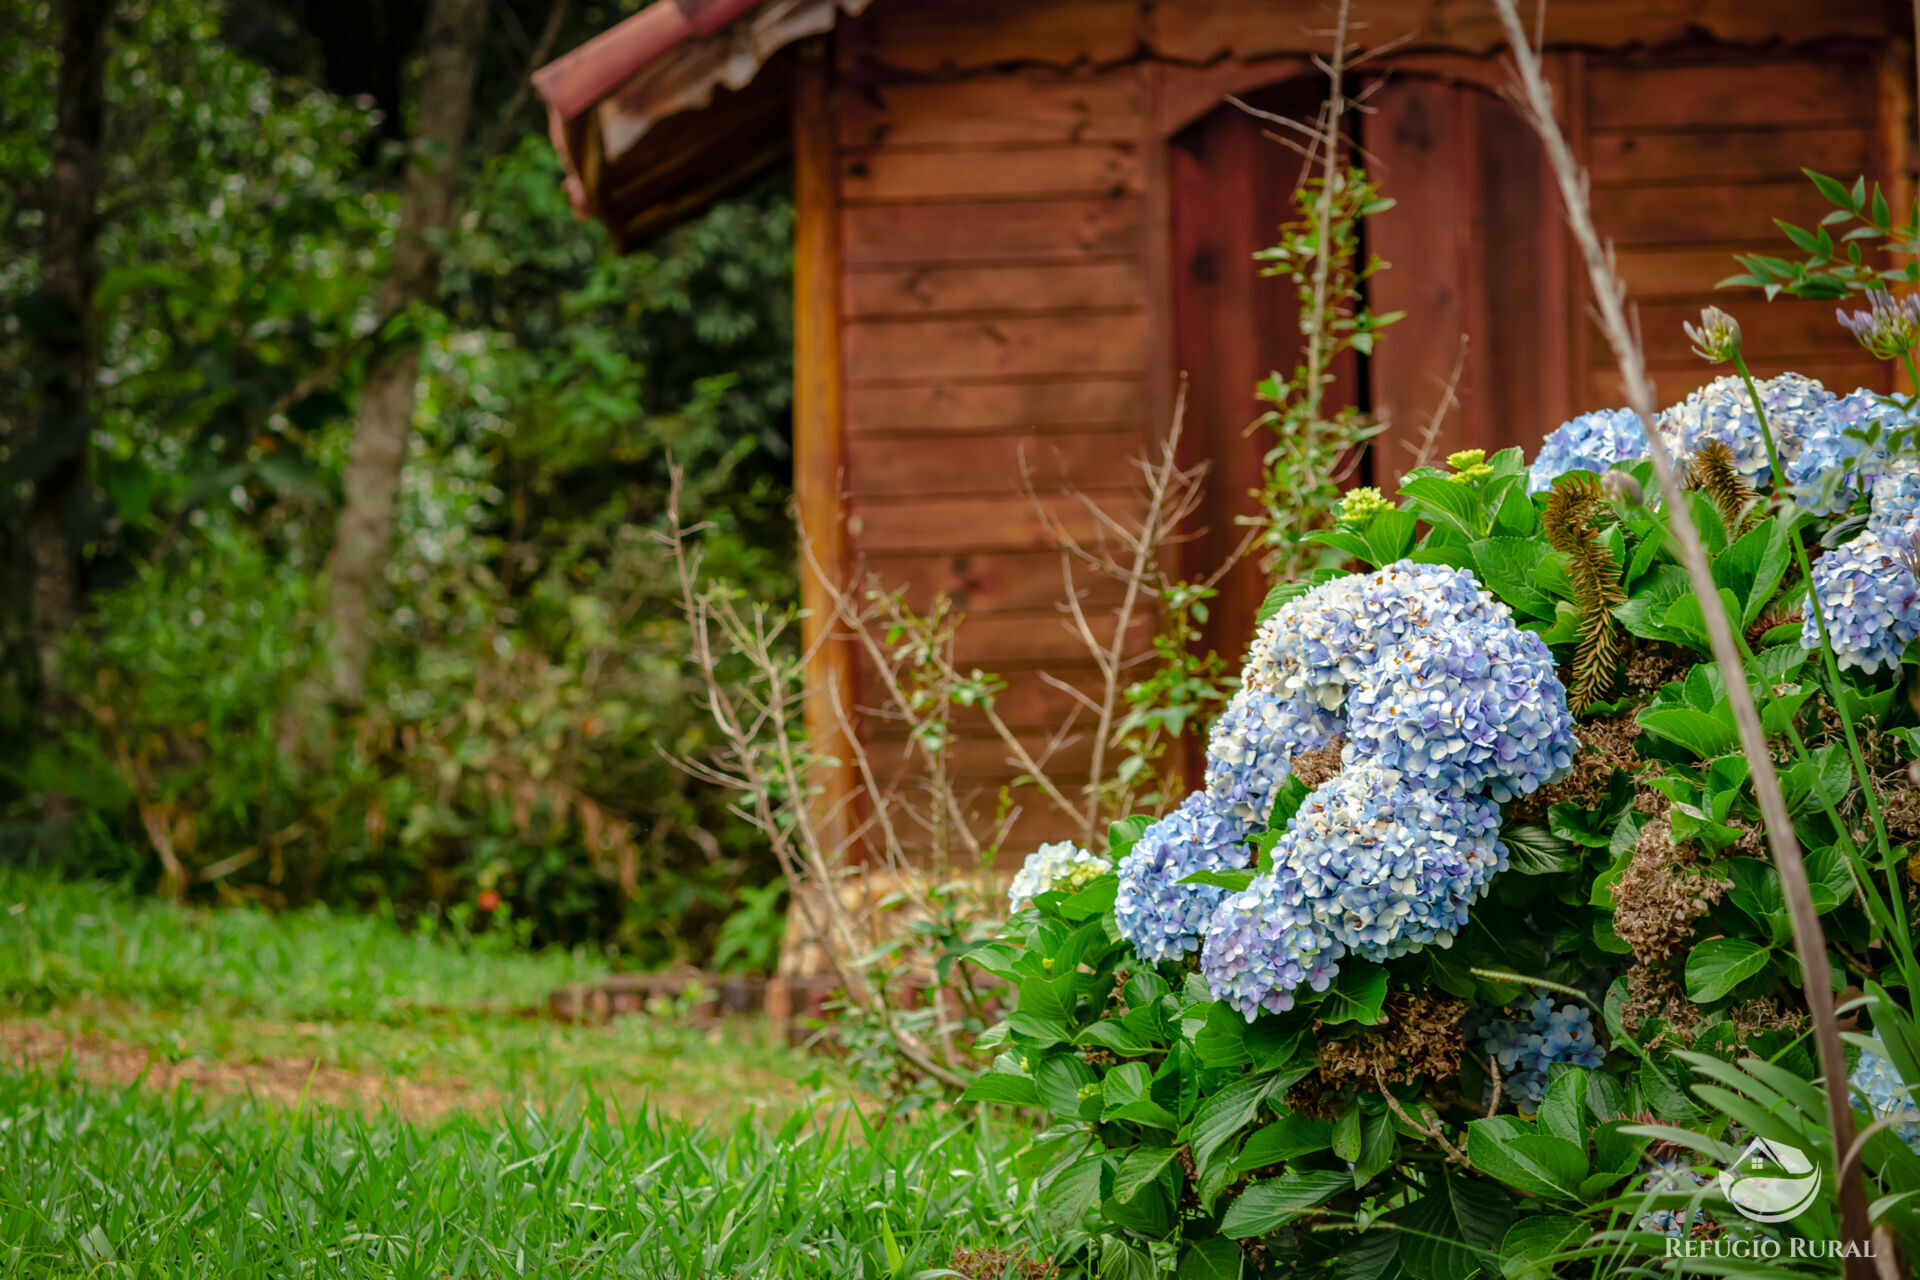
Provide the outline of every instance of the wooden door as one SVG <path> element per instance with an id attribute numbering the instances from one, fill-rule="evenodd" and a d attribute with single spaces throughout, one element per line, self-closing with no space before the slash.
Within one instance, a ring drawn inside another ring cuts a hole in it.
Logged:
<path id="1" fill-rule="evenodd" d="M 1185 463 L 1208 460 L 1207 500 L 1182 551 L 1182 572 L 1189 580 L 1205 580 L 1227 561 L 1248 530 L 1237 519 L 1257 514 L 1271 434 L 1251 426 L 1264 410 L 1255 387 L 1275 370 L 1290 371 L 1300 357 L 1300 312 L 1292 279 L 1262 276 L 1253 254 L 1276 243 L 1279 225 L 1295 218 L 1293 195 L 1303 175 L 1304 159 L 1266 134 L 1276 126 L 1226 103 L 1173 138 L 1170 157 L 1176 367 L 1187 379 L 1181 453 Z M 1220 583 L 1203 642 L 1238 667 L 1267 588 L 1256 553 L 1242 559 Z M 1312 121 L 1322 100 L 1322 82 L 1304 77 L 1248 97 L 1249 105 L 1294 119 Z M 1345 404 L 1358 388 L 1351 359 L 1338 368 L 1328 401 Z"/>
<path id="2" fill-rule="evenodd" d="M 1363 246 L 1392 265 L 1368 282 L 1369 304 L 1376 313 L 1404 312 L 1364 361 L 1348 357 L 1336 370 L 1329 405 L 1355 404 L 1387 423 L 1351 479 L 1394 493 L 1400 476 L 1419 458 L 1437 462 L 1456 449 L 1532 448 L 1572 411 L 1566 239 L 1559 205 L 1536 138 L 1512 109 L 1490 92 L 1463 83 L 1405 75 L 1369 87 L 1364 110 L 1349 115 L 1359 156 L 1379 189 L 1398 203 L 1363 227 Z M 1176 367 L 1189 379 L 1183 441 L 1188 460 L 1210 459 L 1209 501 L 1182 556 L 1188 578 L 1203 578 L 1223 562 L 1245 532 L 1235 517 L 1256 514 L 1269 435 L 1249 428 L 1261 411 L 1254 387 L 1273 370 L 1291 370 L 1300 358 L 1299 308 L 1291 279 L 1261 277 L 1252 254 L 1276 241 L 1279 225 L 1294 218 L 1294 194 L 1306 166 L 1298 153 L 1266 136 L 1272 126 L 1229 102 L 1174 137 L 1170 153 Z M 1268 585 L 1251 557 L 1224 580 L 1205 642 L 1237 663 Z M 1250 104 L 1301 121 L 1315 118 L 1321 83 L 1299 78 L 1256 95 Z M 1452 407 L 1431 429 L 1450 386 Z"/>
<path id="3" fill-rule="evenodd" d="M 1389 77 L 1374 87 L 1359 128 L 1370 176 L 1397 205 L 1367 221 L 1366 246 L 1390 265 L 1369 281 L 1369 302 L 1376 314 L 1403 310 L 1407 316 L 1385 332 L 1367 366 L 1372 407 L 1388 425 L 1373 451 L 1371 479 L 1389 494 L 1419 455 L 1436 462 L 1456 449 L 1520 446 L 1530 451 L 1572 411 L 1566 235 L 1560 203 L 1536 135 L 1505 102 L 1478 87 L 1418 77 Z M 1452 406 L 1429 438 L 1428 430 L 1452 386 Z"/>

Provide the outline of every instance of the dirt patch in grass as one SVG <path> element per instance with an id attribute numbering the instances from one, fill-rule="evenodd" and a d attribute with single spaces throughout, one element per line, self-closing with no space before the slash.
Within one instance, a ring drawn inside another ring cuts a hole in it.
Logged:
<path id="1" fill-rule="evenodd" d="M 434 1119 L 456 1110 L 488 1110 L 500 1104 L 499 1092 L 456 1080 L 425 1081 L 355 1072 L 327 1065 L 311 1058 L 263 1058 L 245 1061 L 172 1060 L 146 1047 L 71 1033 L 29 1022 L 0 1023 L 0 1058 L 19 1067 L 53 1071 L 69 1060 L 75 1073 L 90 1082 L 122 1086 L 138 1082 L 164 1092 L 182 1085 L 217 1096 L 248 1096 L 291 1108 L 307 1101 L 371 1112 L 386 1108 L 410 1120 Z"/>

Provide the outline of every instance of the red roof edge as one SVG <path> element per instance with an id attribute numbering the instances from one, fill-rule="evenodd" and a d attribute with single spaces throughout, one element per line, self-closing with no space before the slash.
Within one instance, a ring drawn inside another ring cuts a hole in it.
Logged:
<path id="1" fill-rule="evenodd" d="M 534 72 L 530 79 L 560 124 L 568 124 L 603 99 L 640 68 L 693 35 L 710 35 L 754 5 L 758 0 L 659 0 L 603 33 Z"/>

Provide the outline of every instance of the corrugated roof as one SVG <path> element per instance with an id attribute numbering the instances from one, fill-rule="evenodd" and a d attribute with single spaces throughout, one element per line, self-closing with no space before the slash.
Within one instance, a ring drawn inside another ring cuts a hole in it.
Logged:
<path id="1" fill-rule="evenodd" d="M 782 52 L 799 40 L 830 31 L 841 14 L 858 15 L 872 0 L 658 0 L 629 19 L 535 72 L 532 80 L 548 106 L 551 135 L 567 169 L 567 186 L 578 213 L 603 219 L 626 246 L 646 239 L 780 159 L 787 151 L 787 74 Z"/>

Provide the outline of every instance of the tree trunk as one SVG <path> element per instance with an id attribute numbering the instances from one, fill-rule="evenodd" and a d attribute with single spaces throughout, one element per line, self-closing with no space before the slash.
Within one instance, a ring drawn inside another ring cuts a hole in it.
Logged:
<path id="1" fill-rule="evenodd" d="M 95 354 L 93 300 L 96 285 L 105 49 L 113 0 L 66 0 L 61 16 L 55 126 L 40 275 L 41 305 L 34 328 L 37 362 L 45 380 L 37 407 L 35 452 L 45 461 L 35 482 L 28 527 L 32 578 L 33 636 L 41 679 L 37 713 L 42 735 L 55 733 L 66 703 L 58 660 L 59 645 L 80 614 L 79 552 L 70 532 L 74 504 L 85 492 Z M 49 797 L 42 814 L 49 818 L 63 817 L 60 799 Z"/>
<path id="2" fill-rule="evenodd" d="M 345 502 L 327 563 L 329 620 L 332 628 L 330 676 L 335 701 L 352 706 L 364 698 L 367 666 L 376 636 L 375 607 L 393 541 L 395 503 L 410 438 L 418 367 L 418 348 L 408 343 L 375 358 L 358 408 L 352 449 L 345 477 Z M 485 0 L 434 0 L 427 26 L 409 163 L 389 268 L 378 292 L 377 314 L 392 317 L 433 298 L 439 271 L 433 239 L 449 226 L 460 175 L 461 150 L 468 127 L 484 29 Z"/>

